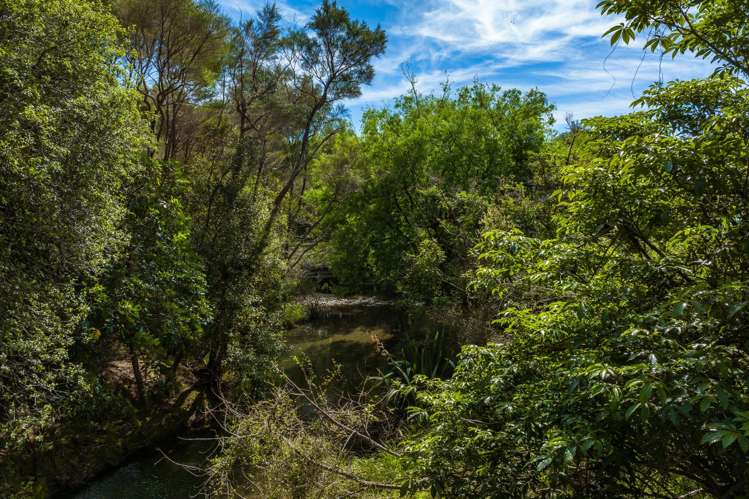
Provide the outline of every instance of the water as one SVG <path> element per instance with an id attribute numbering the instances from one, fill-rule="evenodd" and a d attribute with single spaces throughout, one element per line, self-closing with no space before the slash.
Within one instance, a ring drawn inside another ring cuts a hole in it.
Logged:
<path id="1" fill-rule="evenodd" d="M 282 364 L 289 376 L 298 383 L 304 383 L 304 377 L 294 358 L 306 358 L 312 374 L 320 378 L 338 364 L 339 373 L 334 386 L 341 392 L 352 395 L 365 378 L 388 366 L 388 358 L 383 353 L 383 349 L 400 358 L 410 359 L 412 368 L 425 374 L 446 376 L 449 372 L 443 369 L 439 373 L 436 368 L 448 366 L 459 344 L 483 341 L 484 329 L 476 324 L 488 324 L 486 317 L 459 315 L 446 310 L 439 310 L 436 318 L 423 309 L 406 311 L 372 299 L 346 300 L 323 297 L 316 302 L 312 319 L 288 331 L 285 336 L 289 349 L 289 354 Z M 191 473 L 183 467 L 167 460 L 155 448 L 137 455 L 124 465 L 95 479 L 83 489 L 63 497 L 77 499 L 180 499 L 200 496 L 204 478 Z M 204 435 L 197 439 L 176 439 L 161 448 L 172 461 L 198 468 L 204 467 L 216 445 Z"/>
<path id="2" fill-rule="evenodd" d="M 352 393 L 366 377 L 386 368 L 389 362 L 382 348 L 401 356 L 407 354 L 423 362 L 427 350 L 431 357 L 451 355 L 448 348 L 435 349 L 435 343 L 429 334 L 436 329 L 451 329 L 449 324 L 436 325 L 423 314 L 404 311 L 387 304 L 370 300 L 330 300 L 315 307 L 315 318 L 288 331 L 285 337 L 291 354 L 282 363 L 290 377 L 298 382 L 303 382 L 304 376 L 293 357 L 306 358 L 313 374 L 319 377 L 324 376 L 333 366 L 338 365 L 339 377 L 335 385 L 341 392 Z M 132 459 L 126 464 L 96 479 L 84 488 L 65 497 L 76 499 L 183 499 L 200 495 L 203 477 L 194 475 L 182 467 L 163 458 L 161 453 L 153 449 Z M 178 440 L 160 448 L 175 462 L 198 467 L 204 466 L 214 446 L 210 440 Z M 451 320 L 454 331 L 466 331 L 465 325 Z"/>
<path id="3" fill-rule="evenodd" d="M 216 446 L 205 433 L 186 436 L 169 442 L 165 445 L 145 451 L 135 456 L 126 464 L 99 477 L 79 491 L 61 496 L 61 498 L 92 499 L 184 499 L 199 495 L 204 479 L 192 470 L 188 470 L 185 466 L 202 467 Z M 164 454 L 170 458 L 164 458 Z"/>
<path id="4" fill-rule="evenodd" d="M 404 332 L 403 314 L 389 304 L 352 301 L 347 303 L 324 307 L 317 312 L 318 316 L 288 331 L 286 337 L 290 352 L 282 364 L 288 375 L 298 383 L 304 384 L 305 380 L 299 362 L 307 366 L 312 375 L 321 377 L 334 371 L 338 373 L 336 387 L 342 392 L 349 393 L 357 389 L 367 376 L 375 374 L 387 366 L 387 358 L 383 349 L 390 349 Z"/>

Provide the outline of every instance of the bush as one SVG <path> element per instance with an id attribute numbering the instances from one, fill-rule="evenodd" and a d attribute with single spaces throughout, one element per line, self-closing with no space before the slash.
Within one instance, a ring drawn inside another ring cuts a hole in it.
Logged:
<path id="1" fill-rule="evenodd" d="M 477 249 L 483 263 L 476 273 L 476 286 L 490 291 L 501 304 L 498 322 L 510 338 L 507 343 L 465 348 L 451 380 L 426 380 L 418 408 L 428 425 L 410 441 L 416 476 L 425 476 L 441 494 L 456 496 L 660 497 L 686 494 L 697 489 L 716 497 L 740 496 L 749 490 L 749 258 L 746 217 L 749 207 L 745 187 L 749 92 L 730 77 L 677 83 L 651 89 L 644 97 L 650 111 L 617 118 L 602 118 L 585 122 L 593 159 L 564 168 L 564 186 L 557 196 L 555 237 L 539 238 L 513 228 L 488 231 Z"/>
<path id="2" fill-rule="evenodd" d="M 329 378 L 320 385 L 313 385 L 310 390 L 300 390 L 295 384 L 286 389 L 278 389 L 266 400 L 252 405 L 246 413 L 234 412 L 228 428 L 228 436 L 221 439 L 221 454 L 212 460 L 208 473 L 211 492 L 220 496 L 235 496 L 244 492 L 256 494 L 261 497 L 340 497 L 354 495 L 358 497 L 380 497 L 397 496 L 398 485 L 390 485 L 402 479 L 395 456 L 384 453 L 376 454 L 372 445 L 375 441 L 368 437 L 376 426 L 381 430 L 388 425 L 382 414 L 372 406 L 342 401 L 333 405 L 325 394 L 327 385 L 334 382 L 336 378 Z"/>

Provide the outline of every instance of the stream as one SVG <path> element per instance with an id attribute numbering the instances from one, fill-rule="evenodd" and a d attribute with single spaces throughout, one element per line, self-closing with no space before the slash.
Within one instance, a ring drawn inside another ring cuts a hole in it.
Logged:
<path id="1" fill-rule="evenodd" d="M 297 382 L 303 379 L 302 373 L 294 358 L 307 358 L 312 371 L 317 376 L 324 375 L 336 364 L 340 370 L 340 381 L 335 386 L 344 393 L 355 391 L 365 378 L 387 367 L 388 360 L 382 353 L 382 345 L 390 352 L 415 356 L 420 352 L 423 361 L 424 353 L 413 345 L 426 339 L 431 348 L 430 335 L 439 328 L 452 328 L 449 324 L 437 325 L 423 313 L 414 313 L 371 298 L 347 299 L 315 298 L 319 300 L 311 306 L 312 318 L 288 330 L 285 335 L 290 354 L 281 362 L 288 375 Z M 182 499 L 199 495 L 203 478 L 192 474 L 184 468 L 170 461 L 197 467 L 204 466 L 216 443 L 204 436 L 189 434 L 144 451 L 117 468 L 96 478 L 77 491 L 61 496 L 66 499 Z M 444 352 L 431 350 L 430 355 L 447 356 Z M 162 452 L 170 458 L 165 459 Z"/>

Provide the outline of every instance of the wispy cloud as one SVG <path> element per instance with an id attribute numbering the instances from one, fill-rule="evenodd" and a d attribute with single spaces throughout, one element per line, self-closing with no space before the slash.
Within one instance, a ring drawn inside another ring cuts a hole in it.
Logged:
<path id="1" fill-rule="evenodd" d="M 265 0 L 219 0 L 219 4 L 224 7 L 228 14 L 233 17 L 245 19 L 253 17 L 257 11 L 264 7 L 268 2 Z M 274 1 L 275 4 L 284 20 L 292 24 L 305 24 L 309 19 L 309 14 L 291 5 L 285 1 Z"/>
<path id="2" fill-rule="evenodd" d="M 419 35 L 452 45 L 457 49 L 466 52 L 482 51 L 493 52 L 499 49 L 508 57 L 517 49 L 524 58 L 530 54 L 540 57 L 559 55 L 578 36 L 600 36 L 608 23 L 600 18 L 595 9 L 595 2 L 590 0 L 448 0 L 430 3 L 423 13 L 415 31 Z"/>
<path id="3" fill-rule="evenodd" d="M 339 4 L 371 24 L 382 24 L 389 36 L 388 52 L 374 63 L 377 76 L 371 86 L 364 88 L 361 97 L 347 103 L 356 125 L 364 108 L 387 105 L 410 88 L 401 71 L 404 62 L 416 78 L 419 91 L 427 93 L 440 91 L 440 86 L 448 77 L 455 87 L 476 79 L 522 89 L 538 88 L 546 93 L 556 105 L 559 118 L 569 111 L 579 118 L 600 114 L 616 114 L 628 111 L 629 102 L 653 81 L 699 77 L 710 73 L 711 65 L 685 56 L 661 61 L 657 54 L 642 53 L 642 40 L 628 47 L 611 48 L 607 40 L 601 39 L 602 33 L 617 22 L 617 18 L 600 16 L 595 6 L 598 0 L 419 0 L 339 0 Z M 279 5 L 284 16 L 298 21 L 307 19 L 315 8 L 314 0 L 286 0 Z M 251 13 L 265 0 L 220 0 L 225 7 Z"/>
<path id="4" fill-rule="evenodd" d="M 408 55 L 416 59 L 414 66 L 422 65 L 422 73 L 415 76 L 432 83 L 435 67 L 445 69 L 457 84 L 475 78 L 523 89 L 538 88 L 547 93 L 551 101 L 556 103 L 558 118 L 571 111 L 579 118 L 600 114 L 616 114 L 628 111 L 631 100 L 640 94 L 644 88 L 658 80 L 684 79 L 707 75 L 711 69 L 709 64 L 685 56 L 676 60 L 661 60 L 657 54 L 643 53 L 641 40 L 630 46 L 612 47 L 600 36 L 619 19 L 601 16 L 596 7 L 596 0 L 428 0 L 414 13 L 414 2 L 402 0 L 399 5 L 410 12 L 406 21 L 393 27 L 390 31 L 396 39 L 412 40 L 411 45 L 429 48 Z M 393 92 L 400 87 L 391 82 L 386 88 Z M 372 95 L 385 95 L 378 93 L 376 88 Z"/>

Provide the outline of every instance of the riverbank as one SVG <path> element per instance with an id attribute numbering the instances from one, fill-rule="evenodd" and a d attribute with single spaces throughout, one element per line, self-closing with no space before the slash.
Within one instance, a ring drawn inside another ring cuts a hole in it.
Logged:
<path id="1" fill-rule="evenodd" d="M 162 499 L 182 499 L 194 496 L 199 493 L 205 478 L 201 471 L 205 466 L 207 461 L 217 448 L 215 433 L 209 429 L 192 429 L 177 435 L 172 435 L 141 450 L 128 457 L 125 461 L 99 474 L 92 480 L 74 489 L 58 494 L 55 499 L 102 499 L 106 498 L 129 499 L 157 498 Z"/>
<path id="2" fill-rule="evenodd" d="M 288 353 L 280 364 L 288 375 L 301 383 L 304 379 L 299 362 L 315 377 L 321 378 L 335 370 L 336 374 L 335 390 L 340 394 L 356 393 L 365 379 L 387 370 L 394 357 L 402 360 L 412 372 L 447 374 L 461 344 L 467 341 L 484 341 L 490 330 L 483 327 L 489 322 L 478 322 L 476 310 L 469 313 L 458 308 L 414 306 L 374 297 L 363 296 L 344 298 L 322 294 L 301 296 L 296 302 L 305 308 L 304 319 L 288 327 L 284 335 Z M 207 457 L 202 448 L 186 445 L 180 437 L 190 430 L 189 413 L 164 419 L 164 414 L 157 409 L 140 428 L 134 425 L 142 416 L 118 423 L 91 423 L 74 438 L 60 438 L 58 445 L 46 457 L 37 460 L 37 475 L 55 477 L 55 481 L 43 480 L 37 491 L 38 496 L 52 495 L 67 499 L 90 499 L 101 497 L 121 497 L 123 484 L 129 484 L 128 497 L 173 498 L 170 491 L 199 486 L 202 479 L 197 479 L 177 465 L 161 460 L 157 448 L 176 449 L 175 461 L 200 467 L 207 466 Z"/>
<path id="3" fill-rule="evenodd" d="M 87 483 L 121 466 L 135 455 L 162 442 L 169 442 L 190 429 L 193 412 L 190 408 L 193 400 L 188 398 L 185 405 L 178 408 L 163 406 L 153 408 L 146 414 L 129 407 L 130 416 L 120 413 L 120 417 L 98 420 L 79 419 L 62 426 L 53 432 L 46 442 L 40 442 L 34 447 L 7 457 L 0 466 L 3 490 L 18 497 L 66 497 Z M 123 404 L 123 411 L 129 411 Z"/>
<path id="4" fill-rule="evenodd" d="M 40 496 L 52 495 L 61 499 L 88 499 L 112 497 L 167 499 L 186 497 L 199 491 L 202 478 L 194 477 L 179 465 L 163 460 L 157 448 L 175 450 L 169 457 L 178 463 L 201 467 L 208 466 L 205 446 L 190 444 L 181 439 L 190 431 L 187 413 L 182 420 L 162 426 L 156 412 L 139 430 L 123 423 L 100 429 L 88 429 L 88 436 L 68 441 L 69 449 L 54 452 L 54 464 L 38 470 L 41 475 L 62 479 L 57 481 L 40 480 L 36 494 Z M 402 324 L 392 302 L 369 297 L 339 298 L 328 295 L 306 296 L 300 300 L 313 311 L 305 320 L 287 330 L 284 336 L 289 352 L 280 364 L 288 374 L 298 380 L 302 377 L 294 357 L 307 359 L 314 375 L 322 375 L 335 365 L 342 366 L 339 388 L 353 389 L 366 377 L 386 364 L 378 349 L 383 344 L 390 344 L 402 330 Z"/>

